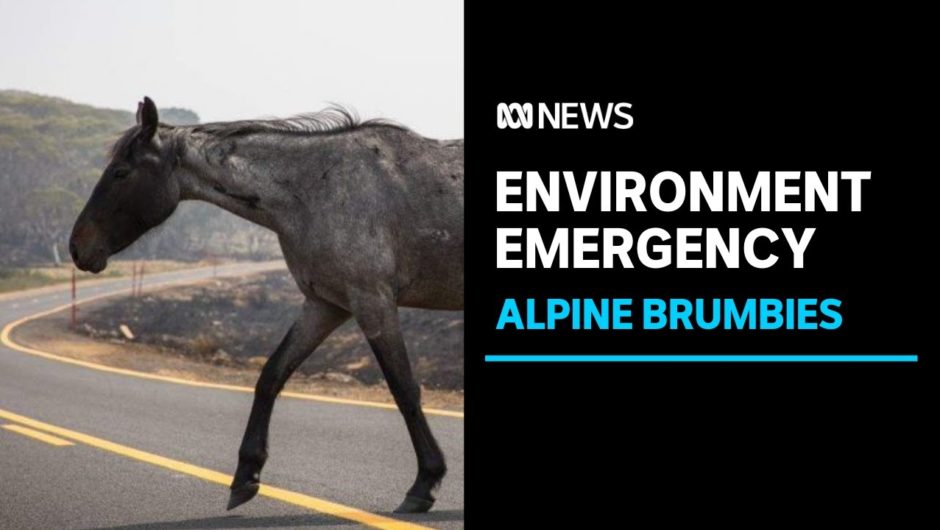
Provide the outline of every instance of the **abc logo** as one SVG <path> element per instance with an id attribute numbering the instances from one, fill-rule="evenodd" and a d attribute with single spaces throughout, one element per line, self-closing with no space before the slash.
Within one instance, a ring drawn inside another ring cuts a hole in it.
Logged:
<path id="1" fill-rule="evenodd" d="M 530 103 L 519 104 L 521 103 L 499 103 L 497 106 L 497 125 L 500 130 L 505 128 L 516 129 L 522 128 L 529 129 L 533 126 L 533 105 Z"/>
<path id="2" fill-rule="evenodd" d="M 497 103 L 497 128 L 502 129 L 531 129 L 536 126 L 540 129 L 607 129 L 611 127 L 622 130 L 632 128 L 633 118 L 629 111 L 633 105 L 625 102 L 600 104 L 602 103 L 569 102 L 548 104 L 543 102 L 538 104 L 513 102 L 513 103 Z"/>

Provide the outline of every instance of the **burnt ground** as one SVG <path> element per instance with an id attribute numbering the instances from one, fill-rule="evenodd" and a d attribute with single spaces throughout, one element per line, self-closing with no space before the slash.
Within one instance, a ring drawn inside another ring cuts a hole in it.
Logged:
<path id="1" fill-rule="evenodd" d="M 79 324 L 76 330 L 69 330 L 67 311 L 23 323 L 12 334 L 18 342 L 63 355 L 119 367 L 191 379 L 253 386 L 261 366 L 280 341 L 298 313 L 303 299 L 286 270 L 243 277 L 219 278 L 196 284 L 146 292 L 141 297 L 119 296 L 81 305 L 79 311 Z M 463 409 L 463 313 L 401 308 L 400 320 L 414 370 L 423 389 L 425 406 Z M 289 390 L 387 402 L 392 401 L 385 382 L 360 329 L 351 320 L 335 331 L 300 368 L 288 384 Z M 128 339 L 120 330 L 126 325 L 134 336 Z"/>
<path id="2" fill-rule="evenodd" d="M 112 299 L 108 303 L 83 311 L 78 332 L 92 338 L 121 339 L 121 324 L 129 327 L 137 342 L 165 348 L 215 364 L 258 364 L 274 350 L 298 314 L 303 298 L 287 272 L 274 272 L 242 278 L 217 279 L 204 284 L 175 288 L 141 296 Z M 427 388 L 458 390 L 463 389 L 463 313 L 432 311 L 403 308 L 400 312 L 401 324 L 413 366 L 420 383 Z M 334 332 L 299 369 L 304 374 L 341 374 L 366 384 L 378 384 L 384 379 L 363 335 L 353 321 L 349 321 Z"/>

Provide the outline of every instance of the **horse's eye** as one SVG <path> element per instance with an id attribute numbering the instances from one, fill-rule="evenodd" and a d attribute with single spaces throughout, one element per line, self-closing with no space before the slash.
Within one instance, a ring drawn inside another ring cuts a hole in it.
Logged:
<path id="1" fill-rule="evenodd" d="M 119 169 L 115 169 L 113 172 L 113 177 L 116 179 L 122 179 L 128 176 L 130 172 L 130 170 L 125 168 L 121 168 Z"/>

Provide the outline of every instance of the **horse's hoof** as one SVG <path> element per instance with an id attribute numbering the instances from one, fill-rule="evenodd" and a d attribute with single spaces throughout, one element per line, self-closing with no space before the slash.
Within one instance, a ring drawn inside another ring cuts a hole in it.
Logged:
<path id="1" fill-rule="evenodd" d="M 424 513 L 430 510 L 434 503 L 433 499 L 430 500 L 408 495 L 405 499 L 394 511 L 394 513 Z"/>
<path id="2" fill-rule="evenodd" d="M 256 496 L 260 488 L 260 484 L 256 482 L 252 482 L 231 488 L 230 498 L 228 503 L 227 510 L 231 510 L 247 502 Z"/>

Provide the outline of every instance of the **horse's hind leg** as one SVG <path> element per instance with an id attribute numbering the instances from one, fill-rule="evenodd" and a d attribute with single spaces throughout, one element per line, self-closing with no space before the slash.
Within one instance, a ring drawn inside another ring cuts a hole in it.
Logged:
<path id="1" fill-rule="evenodd" d="M 390 295 L 373 295 L 359 296 L 354 302 L 353 312 L 358 323 L 368 339 L 397 405 L 405 420 L 418 459 L 418 474 L 404 501 L 395 511 L 399 513 L 416 513 L 429 511 L 435 500 L 431 492 L 440 482 L 446 472 L 444 456 L 432 434 L 421 407 L 420 398 L 420 388 L 413 376 L 398 321 L 397 305 Z"/>
<path id="2" fill-rule="evenodd" d="M 260 472 L 267 458 L 269 424 L 275 400 L 289 378 L 296 369 L 333 330 L 350 317 L 348 312 L 325 301 L 308 299 L 301 314 L 263 368 L 256 386 L 253 405 L 239 453 L 239 461 L 232 485 L 228 508 L 229 510 L 251 499 L 257 494 L 260 484 Z"/>

